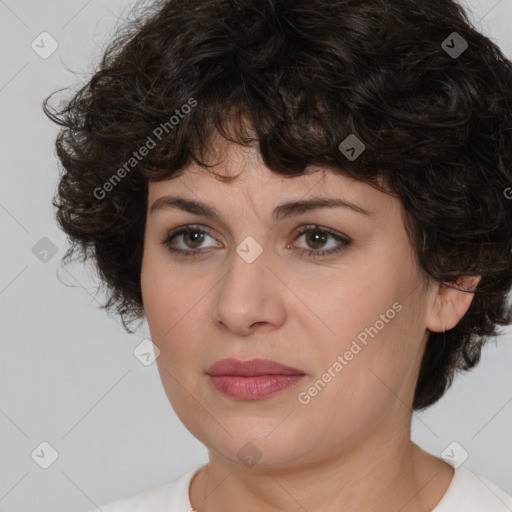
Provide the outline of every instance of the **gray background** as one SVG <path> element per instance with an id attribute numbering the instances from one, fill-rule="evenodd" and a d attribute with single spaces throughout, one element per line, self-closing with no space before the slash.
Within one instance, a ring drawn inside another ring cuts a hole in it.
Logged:
<path id="1" fill-rule="evenodd" d="M 116 0 L 29 0 L 0 0 L 0 136 L 1 144 L 0 223 L 2 237 L 0 275 L 0 322 L 1 328 L 0 397 L 0 511 L 85 510 L 177 478 L 190 469 L 207 461 L 207 450 L 184 428 L 167 401 L 155 364 L 143 366 L 132 352 L 149 334 L 146 323 L 134 336 L 126 335 L 119 322 L 98 308 L 104 296 L 95 293 L 96 277 L 90 268 L 58 266 L 66 247 L 66 239 L 56 226 L 51 201 L 57 181 L 58 169 L 52 146 L 58 129 L 42 114 L 41 101 L 53 90 L 76 85 L 87 78 L 103 47 L 133 3 Z M 511 329 L 484 350 L 481 364 L 469 374 L 459 377 L 442 401 L 413 419 L 413 439 L 427 450 L 439 456 L 454 440 L 469 454 L 464 465 L 512 493 L 512 440 L 510 433 L 512 414 Z M 507 57 L 512 59 L 512 0 L 465 1 L 478 28 L 500 45 Z M 55 52 L 44 60 L 30 45 L 45 30 L 59 43 Z M 30 456 L 45 440 L 58 452 L 58 458 L 45 470 Z M 57 252 L 43 263 L 39 244 L 48 245 L 47 237 Z M 454 456 L 461 457 L 461 448 L 455 447 Z"/>

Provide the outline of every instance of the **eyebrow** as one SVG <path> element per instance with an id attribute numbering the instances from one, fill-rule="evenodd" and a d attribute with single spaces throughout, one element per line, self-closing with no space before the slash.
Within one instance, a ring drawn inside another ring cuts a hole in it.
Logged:
<path id="1" fill-rule="evenodd" d="M 274 210 L 272 216 L 274 222 L 278 221 L 284 218 L 310 211 L 321 208 L 334 207 L 342 207 L 367 216 L 374 216 L 374 214 L 351 202 L 343 199 L 324 198 L 320 197 L 314 197 L 314 198 L 303 200 L 292 201 L 279 204 Z M 195 201 L 181 197 L 167 195 L 161 197 L 154 201 L 150 209 L 150 214 L 153 215 L 156 211 L 160 211 L 170 209 L 179 209 L 189 213 L 214 219 L 219 219 L 223 217 L 218 210 L 214 207 L 205 203 Z"/>

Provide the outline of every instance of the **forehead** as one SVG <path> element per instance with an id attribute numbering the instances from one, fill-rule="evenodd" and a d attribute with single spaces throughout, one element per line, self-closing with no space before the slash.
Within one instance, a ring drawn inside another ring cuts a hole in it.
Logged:
<path id="1" fill-rule="evenodd" d="M 341 171 L 327 166 L 308 166 L 302 174 L 294 176 L 279 174 L 266 166 L 256 145 L 244 146 L 217 138 L 214 144 L 210 143 L 207 154 L 203 161 L 214 167 L 206 168 L 194 162 L 186 166 L 175 176 L 165 180 L 148 183 L 148 213 L 152 213 L 166 202 L 164 196 L 178 197 L 214 206 L 206 216 L 214 217 L 212 210 L 230 212 L 235 204 L 246 206 L 261 212 L 273 211 L 274 216 L 279 214 L 275 206 L 288 202 L 314 200 L 338 201 L 354 204 L 353 211 L 377 212 L 399 207 L 397 199 L 377 189 L 369 184 L 356 179 Z M 199 215 L 206 211 L 198 211 Z"/>
<path id="2" fill-rule="evenodd" d="M 272 209 L 273 222 L 292 215 L 323 208 L 343 208 L 348 211 L 362 215 L 369 219 L 375 218 L 379 209 L 379 196 L 385 196 L 380 198 L 380 212 L 386 207 L 391 207 L 390 201 L 397 201 L 366 184 L 333 172 L 327 174 L 324 169 L 313 175 L 292 177 L 277 175 L 268 171 L 269 177 L 263 176 L 254 179 L 239 177 L 233 182 L 228 184 L 217 181 L 206 169 L 196 173 L 189 170 L 177 178 L 149 184 L 148 213 L 152 216 L 161 211 L 172 209 L 179 209 L 194 214 L 217 219 L 224 217 L 223 211 L 228 211 L 239 202 L 243 207 L 251 205 L 261 212 Z"/>

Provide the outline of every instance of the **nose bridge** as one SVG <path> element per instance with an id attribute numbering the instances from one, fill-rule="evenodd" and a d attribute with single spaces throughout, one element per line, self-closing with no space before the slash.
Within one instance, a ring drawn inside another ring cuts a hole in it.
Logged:
<path id="1" fill-rule="evenodd" d="M 225 299 L 239 301 L 243 298 L 244 302 L 257 300 L 261 293 L 265 293 L 265 289 L 268 284 L 267 279 L 265 266 L 269 263 L 267 256 L 262 247 L 253 237 L 248 236 L 237 246 L 229 261 L 231 268 L 221 286 L 223 296 Z"/>
<path id="2" fill-rule="evenodd" d="M 276 278 L 267 266 L 271 265 L 270 256 L 256 240 L 249 236 L 244 239 L 236 248 L 229 260 L 231 267 L 219 287 L 215 310 L 215 320 L 220 321 L 230 329 L 245 333 L 255 322 L 267 322 L 274 323 L 279 321 L 279 317 L 283 310 L 278 303 L 279 299 Z"/>

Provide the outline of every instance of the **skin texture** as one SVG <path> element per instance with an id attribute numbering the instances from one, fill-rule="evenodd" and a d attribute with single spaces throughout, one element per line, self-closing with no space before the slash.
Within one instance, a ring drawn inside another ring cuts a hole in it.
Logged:
<path id="1" fill-rule="evenodd" d="M 191 505 L 199 512 L 213 512 L 229 510 L 305 511 L 430 511 L 439 502 L 449 485 L 454 472 L 447 464 L 420 449 L 409 440 L 414 388 L 428 331 L 444 331 L 456 325 L 470 305 L 473 295 L 423 281 L 405 230 L 401 202 L 369 185 L 324 168 L 310 168 L 304 176 L 289 178 L 270 172 L 254 146 L 244 148 L 219 138 L 214 140 L 208 163 L 219 162 L 214 172 L 226 175 L 242 173 L 236 181 L 224 184 L 198 165 L 190 165 L 179 178 L 148 184 L 148 207 L 161 196 L 172 194 L 213 205 L 223 214 L 220 221 L 170 208 L 147 216 L 141 279 L 144 307 L 153 342 L 161 352 L 156 361 L 168 400 L 187 429 L 209 449 L 209 463 L 194 477 L 190 490 Z M 241 401 L 223 395 L 212 386 L 205 372 L 215 361 L 231 357 L 243 360 L 265 357 L 302 370 L 307 376 L 298 386 L 258 401 Z M 299 402 L 297 394 L 308 389 L 346 352 L 357 335 L 377 322 L 397 301 L 402 307 L 307 405 Z M 313 197 L 344 198 L 373 213 L 369 217 L 345 208 L 323 208 L 273 222 L 271 212 L 280 202 Z M 336 247 L 338 242 L 330 236 L 322 243 L 296 231 L 313 223 L 350 238 L 353 243 L 335 254 L 313 258 L 300 249 L 318 250 Z M 210 233 L 193 246 L 194 239 L 178 234 L 172 246 L 191 251 L 196 246 L 205 253 L 197 256 L 172 255 L 162 243 L 168 233 L 182 226 L 197 224 Z M 250 265 L 235 250 L 247 236 L 252 236 L 264 250 Z M 256 446 L 261 457 L 252 468 L 242 463 L 236 453 L 249 442 Z M 467 279 L 459 284 L 470 289 L 478 283 L 478 278 Z"/>

